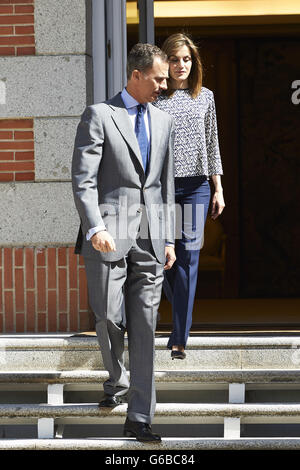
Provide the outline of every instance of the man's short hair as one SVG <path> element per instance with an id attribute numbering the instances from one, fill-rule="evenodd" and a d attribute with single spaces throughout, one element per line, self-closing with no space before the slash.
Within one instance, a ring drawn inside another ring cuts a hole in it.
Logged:
<path id="1" fill-rule="evenodd" d="M 136 43 L 132 48 L 129 53 L 127 61 L 127 79 L 130 79 L 133 71 L 136 70 L 143 72 L 152 67 L 154 58 L 159 56 L 163 62 L 168 62 L 168 58 L 166 54 L 158 47 L 154 45 L 146 43 Z"/>

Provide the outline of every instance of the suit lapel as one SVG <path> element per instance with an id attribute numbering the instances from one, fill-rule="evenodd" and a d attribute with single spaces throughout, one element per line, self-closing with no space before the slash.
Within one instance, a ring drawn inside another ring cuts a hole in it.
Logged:
<path id="1" fill-rule="evenodd" d="M 126 141 L 134 153 L 138 160 L 144 172 L 144 170 L 142 158 L 137 140 L 133 130 L 127 110 L 119 92 L 119 94 L 114 97 L 109 104 L 114 111 L 111 116 L 114 122 L 122 136 Z"/>
<path id="2" fill-rule="evenodd" d="M 144 171 L 142 158 L 139 147 L 127 110 L 121 97 L 121 93 L 119 93 L 112 98 L 108 104 L 113 110 L 111 117 L 125 141 L 127 142 L 137 158 L 143 171 Z M 148 108 L 150 116 L 150 133 L 151 137 L 150 158 L 148 174 L 149 176 L 151 169 L 155 168 L 155 161 L 159 154 L 159 146 L 163 128 L 161 120 L 161 116 L 157 116 L 156 109 L 153 105 L 149 104 Z"/>

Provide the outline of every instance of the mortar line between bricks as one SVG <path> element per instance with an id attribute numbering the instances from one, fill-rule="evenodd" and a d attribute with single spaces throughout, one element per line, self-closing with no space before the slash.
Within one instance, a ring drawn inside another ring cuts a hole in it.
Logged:
<path id="1" fill-rule="evenodd" d="M 26 303 L 25 290 L 26 292 L 25 285 L 25 275 L 24 271 L 25 265 L 25 251 L 23 248 L 21 252 L 22 258 L 22 266 L 16 266 L 16 262 L 14 268 L 14 274 L 19 273 L 19 270 L 22 270 L 22 275 L 23 283 L 22 287 L 23 305 L 23 310 L 18 310 L 17 307 L 17 303 L 19 302 L 18 297 L 18 292 L 16 284 L 15 283 L 15 288 L 16 310 L 16 333 L 17 331 L 18 326 L 17 322 L 18 314 L 23 314 L 23 325 L 22 332 L 26 331 Z M 15 261 L 16 259 L 16 254 L 17 248 L 14 249 L 15 255 Z"/>
<path id="2" fill-rule="evenodd" d="M 21 270 L 23 274 L 23 283 L 22 287 L 23 293 L 23 310 L 20 310 L 17 308 L 18 298 L 17 299 L 18 293 L 17 286 L 16 284 L 14 285 L 15 289 L 15 296 L 16 306 L 15 310 L 16 316 L 16 333 L 17 331 L 17 314 L 18 314 L 22 313 L 24 316 L 24 322 L 23 331 L 26 331 L 25 319 L 26 315 L 25 310 L 25 285 L 24 266 L 20 267 L 19 265 L 18 267 L 14 266 L 14 272 L 15 276 L 17 271 L 18 273 L 20 269 Z M 23 256 L 23 264 L 24 262 L 24 251 L 22 252 Z"/>
<path id="3" fill-rule="evenodd" d="M 68 291 L 67 300 L 67 313 L 68 311 L 67 320 L 67 330 L 69 333 L 70 329 L 70 297 L 69 293 L 70 289 L 70 277 L 69 272 L 70 268 L 69 263 L 69 250 L 68 248 L 64 248 L 66 249 L 66 259 L 67 271 L 66 275 L 67 279 L 67 293 Z"/>
<path id="4" fill-rule="evenodd" d="M 23 274 L 23 311 L 24 315 L 23 326 L 23 331 L 27 331 L 27 317 L 26 310 L 27 312 L 26 305 L 26 279 L 25 272 L 26 264 L 25 251 L 23 247 L 22 251 L 22 255 L 23 269 L 22 268 Z"/>
<path id="5" fill-rule="evenodd" d="M 79 330 L 79 325 L 78 321 L 79 313 L 78 309 L 79 307 L 79 298 L 78 294 L 79 286 L 78 266 L 77 258 L 76 256 L 75 274 L 76 279 L 76 283 L 77 289 L 73 289 L 74 292 L 75 290 L 76 296 L 76 316 L 77 330 Z"/>
<path id="6" fill-rule="evenodd" d="M 34 243 L 26 243 L 15 245 L 16 248 L 29 248 L 38 249 L 45 248 L 45 244 L 44 246 L 41 242 L 38 242 Z M 74 242 L 67 242 L 62 244 L 58 243 L 50 243 L 52 244 L 47 246 L 51 247 L 74 247 Z M 11 246 L 7 244 L 1 244 L 2 248 L 11 248 Z M 34 183 L 36 182 L 32 182 L 30 183 Z"/>
<path id="7" fill-rule="evenodd" d="M 16 298 L 15 281 L 15 247 L 13 247 L 12 250 L 12 273 L 13 291 L 13 319 L 14 323 L 13 328 L 14 326 L 14 331 L 16 331 Z"/>
<path id="8" fill-rule="evenodd" d="M 25 267 L 25 251 L 26 250 L 22 249 L 22 266 L 14 266 L 14 271 L 22 270 L 23 274 L 23 283 L 22 287 L 23 291 L 23 310 L 21 311 L 16 309 L 16 332 L 17 330 L 17 314 L 21 313 L 24 317 L 23 327 L 23 331 L 27 331 L 26 324 L 26 299 L 25 295 L 26 291 Z M 15 291 L 16 305 L 17 303 L 17 295 L 16 284 L 15 286 Z M 15 254 L 16 252 L 16 248 L 14 248 Z"/>
<path id="9" fill-rule="evenodd" d="M 35 300 L 35 310 L 34 314 L 35 318 L 34 323 L 35 323 L 34 327 L 36 334 L 38 331 L 38 303 L 37 282 L 37 251 L 35 247 L 33 251 L 34 272 L 33 277 L 34 275 L 34 290 L 35 296 L 34 294 Z"/>
<path id="10" fill-rule="evenodd" d="M 79 296 L 80 298 L 79 289 L 79 275 L 78 260 L 79 258 L 76 254 L 76 277 L 77 281 L 76 296 L 77 303 L 76 308 L 76 317 L 77 326 L 76 328 L 78 332 L 80 329 L 79 309 Z"/>
<path id="11" fill-rule="evenodd" d="M 4 294 L 4 250 L 2 247 L 0 248 L 1 254 L 0 252 L 2 264 L 1 275 L 1 279 L 0 279 L 2 290 L 1 288 L 2 305 L 3 313 L 2 311 L 3 325 L 3 331 L 6 331 L 6 324 L 5 313 Z"/>
<path id="12" fill-rule="evenodd" d="M 79 257 L 80 256 L 76 255 L 76 260 L 77 278 L 77 330 L 80 331 L 80 310 L 80 287 L 79 270 L 80 272 L 79 265 Z"/>
<path id="13" fill-rule="evenodd" d="M 46 297 L 45 301 L 46 305 L 46 314 L 45 312 L 46 318 L 46 331 L 48 334 L 49 330 L 49 317 L 48 298 L 48 271 L 49 267 L 48 256 L 48 247 L 45 247 L 45 289 Z"/>
<path id="14" fill-rule="evenodd" d="M 27 293 L 26 284 L 27 278 L 26 255 L 26 251 L 24 247 L 23 250 L 23 274 L 24 280 L 23 278 L 24 286 L 24 328 L 24 332 L 27 331 L 27 317 L 28 313 L 27 308 Z"/>
<path id="15" fill-rule="evenodd" d="M 59 331 L 60 326 L 59 323 L 59 285 L 58 266 L 58 252 L 59 248 L 57 247 L 55 247 L 55 264 L 56 282 L 56 331 Z"/>

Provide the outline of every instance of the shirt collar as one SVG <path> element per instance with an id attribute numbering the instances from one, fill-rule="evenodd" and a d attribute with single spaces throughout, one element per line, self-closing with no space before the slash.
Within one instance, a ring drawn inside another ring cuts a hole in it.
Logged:
<path id="1" fill-rule="evenodd" d="M 121 93 L 121 97 L 127 109 L 135 107 L 139 105 L 140 103 L 128 93 L 125 87 L 124 87 Z M 142 105 L 147 109 L 147 104 L 149 103 L 146 103 Z"/>

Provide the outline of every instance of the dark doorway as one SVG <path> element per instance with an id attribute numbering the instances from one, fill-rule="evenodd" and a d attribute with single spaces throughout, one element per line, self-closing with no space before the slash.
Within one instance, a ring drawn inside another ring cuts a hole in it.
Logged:
<path id="1" fill-rule="evenodd" d="M 300 53 L 299 31 L 291 34 L 288 24 L 284 33 L 281 26 L 276 34 L 276 25 L 268 32 L 262 26 L 249 28 L 247 34 L 242 34 L 214 29 L 214 34 L 200 35 L 201 28 L 193 27 L 190 33 L 199 46 L 205 72 L 203 84 L 214 92 L 216 106 L 220 146 L 224 170 L 223 183 L 226 207 L 220 219 L 226 234 L 226 262 L 224 300 L 240 299 L 286 299 L 296 301 L 291 316 L 283 304 L 274 314 L 274 300 L 268 305 L 263 301 L 261 312 L 257 311 L 257 301 L 252 317 L 251 308 L 236 308 L 236 314 L 222 317 L 222 324 L 264 324 L 300 326 L 300 318 L 297 312 L 300 294 L 300 256 L 298 246 L 300 239 L 299 208 L 299 139 L 300 105 L 292 97 L 296 92 L 292 87 L 294 82 L 300 79 L 299 57 Z M 216 299 L 220 296 L 218 273 L 201 273 L 199 275 L 195 311 L 195 326 L 213 324 L 220 324 L 220 314 L 211 309 L 201 313 L 201 299 Z M 167 35 L 182 30 L 173 26 L 168 29 L 157 28 L 156 43 L 160 46 Z M 166 316 L 162 315 L 162 323 L 171 321 L 169 305 Z M 135 43 L 133 35 L 129 42 Z"/>

